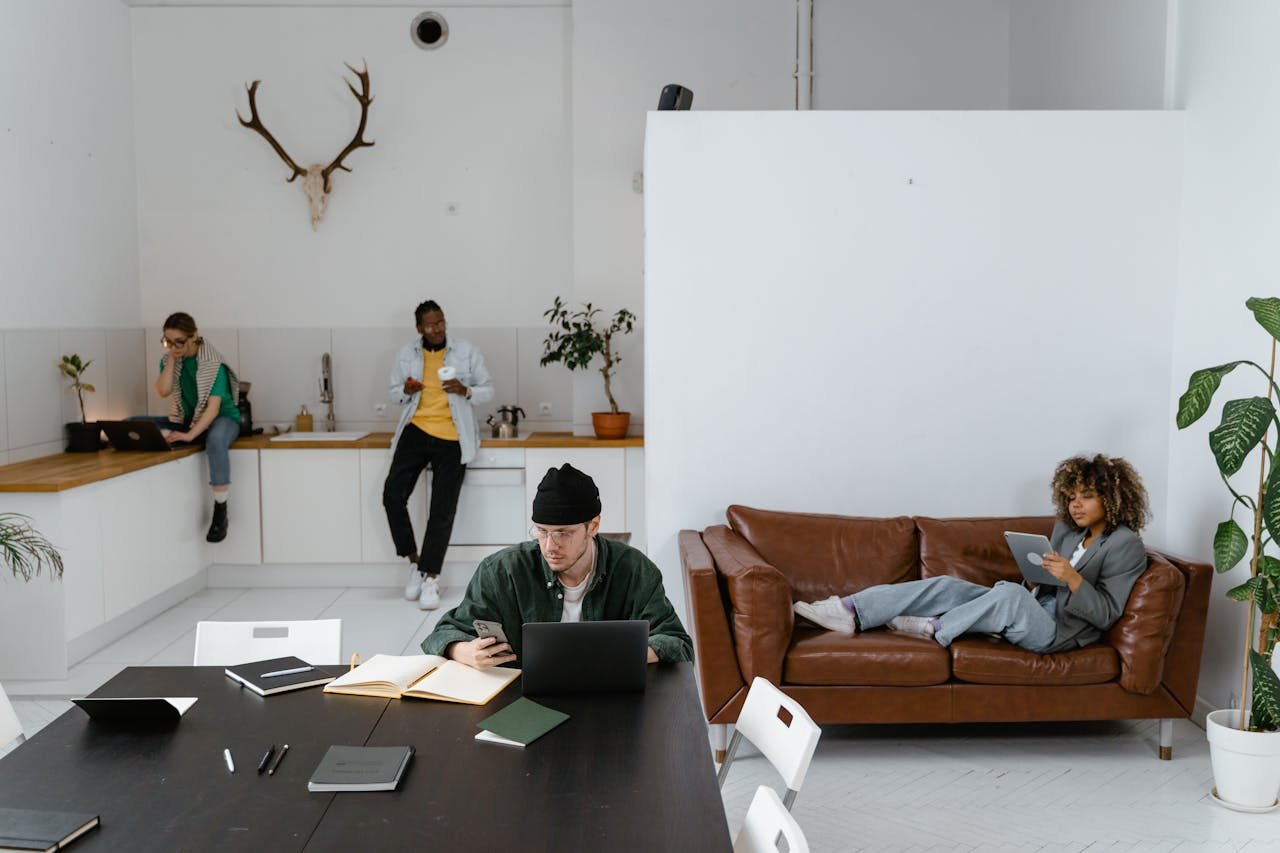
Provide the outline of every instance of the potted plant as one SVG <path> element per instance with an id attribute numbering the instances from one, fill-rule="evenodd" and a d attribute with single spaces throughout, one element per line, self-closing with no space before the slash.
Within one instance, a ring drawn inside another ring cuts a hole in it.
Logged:
<path id="1" fill-rule="evenodd" d="M 31 526 L 29 517 L 15 513 L 1 513 L 0 518 L 0 559 L 15 577 L 27 581 L 39 574 L 44 566 L 49 569 L 51 579 L 62 577 L 64 569 L 63 561 L 60 554 L 48 540 Z"/>
<path id="2" fill-rule="evenodd" d="M 542 366 L 559 362 L 570 370 L 586 369 L 597 354 L 601 357 L 602 365 L 599 370 L 603 378 L 605 394 L 610 406 L 610 412 L 592 412 L 593 427 L 597 438 L 614 439 L 626 437 L 631 413 L 620 410 L 612 393 L 611 378 L 621 360 L 621 355 L 613 348 L 613 336 L 632 332 L 636 316 L 627 309 L 619 309 L 607 325 L 596 318 L 602 311 L 587 301 L 580 310 L 572 311 L 557 296 L 552 307 L 543 314 L 553 328 L 544 341 L 544 352 L 540 360 Z"/>
<path id="3" fill-rule="evenodd" d="M 93 360 L 82 361 L 78 354 L 62 355 L 59 371 L 70 380 L 70 388 L 76 390 L 81 416 L 81 422 L 69 422 L 65 424 L 66 436 L 66 451 L 71 452 L 94 452 L 101 449 L 100 430 L 96 422 L 87 422 L 84 404 L 83 393 L 95 391 L 94 386 L 83 381 L 82 376 Z"/>
<path id="4" fill-rule="evenodd" d="M 1245 304 L 1271 339 L 1270 369 L 1245 359 L 1195 371 L 1178 403 L 1177 427 L 1184 430 L 1205 414 L 1223 378 L 1242 364 L 1257 369 L 1266 379 L 1266 395 L 1234 399 L 1224 403 L 1220 425 L 1208 434 L 1209 445 L 1225 485 L 1232 496 L 1230 517 L 1217 526 L 1213 544 L 1214 566 L 1218 573 L 1229 571 L 1248 557 L 1249 579 L 1227 591 L 1227 597 L 1250 605 L 1242 648 L 1241 708 L 1212 711 L 1205 720 L 1215 780 L 1214 794 L 1224 805 L 1244 810 L 1269 810 L 1277 801 L 1280 785 L 1280 681 L 1270 663 L 1280 628 L 1280 559 L 1270 553 L 1280 541 L 1280 465 L 1274 464 L 1280 433 L 1280 423 L 1273 397 L 1280 398 L 1275 373 L 1277 339 L 1280 335 L 1280 298 L 1250 298 Z M 1256 495 L 1251 484 L 1238 490 L 1229 479 L 1240 471 L 1248 455 L 1261 446 Z M 1238 509 L 1246 517 L 1247 531 L 1234 517 Z"/>

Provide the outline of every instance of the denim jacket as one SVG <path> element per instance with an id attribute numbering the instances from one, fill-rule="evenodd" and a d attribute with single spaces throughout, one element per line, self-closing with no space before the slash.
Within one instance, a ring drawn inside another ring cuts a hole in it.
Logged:
<path id="1" fill-rule="evenodd" d="M 457 379 L 471 390 L 470 400 L 455 394 L 447 394 L 452 420 L 459 437 L 462 464 L 468 464 L 476 457 L 480 443 L 479 427 L 474 407 L 493 400 L 495 394 L 490 375 L 479 350 L 465 340 L 449 337 L 446 342 L 444 364 L 456 368 Z M 400 435 L 417 410 L 421 392 L 406 395 L 403 390 L 405 380 L 411 378 L 425 383 L 423 376 L 423 350 L 421 338 L 417 338 L 400 350 L 390 373 L 389 400 L 404 407 L 391 444 L 393 454 Z M 435 376 L 428 381 L 439 381 Z"/>

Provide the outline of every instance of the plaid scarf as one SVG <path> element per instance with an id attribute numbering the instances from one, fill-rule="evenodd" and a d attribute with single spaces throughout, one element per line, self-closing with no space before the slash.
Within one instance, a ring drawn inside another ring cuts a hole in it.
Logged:
<path id="1" fill-rule="evenodd" d="M 223 356 L 201 336 L 196 357 L 197 361 L 196 383 L 197 389 L 195 411 L 188 415 L 182 402 L 180 388 L 176 388 L 174 393 L 170 397 L 170 420 L 185 423 L 194 423 L 205 410 L 213 385 L 216 380 L 219 367 L 226 367 L 232 401 L 238 399 L 238 379 L 235 373 L 225 362 Z M 179 356 L 174 365 L 175 382 L 179 380 L 184 359 Z"/>

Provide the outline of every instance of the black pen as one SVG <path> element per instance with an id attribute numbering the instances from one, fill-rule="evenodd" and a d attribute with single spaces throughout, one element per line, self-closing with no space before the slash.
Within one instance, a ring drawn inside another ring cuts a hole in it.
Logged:
<path id="1" fill-rule="evenodd" d="M 267 771 L 267 775 L 273 775 L 280 764 L 285 754 L 289 748 L 289 744 L 284 744 L 276 755 Z"/>
<path id="2" fill-rule="evenodd" d="M 257 773 L 260 774 L 265 770 L 276 748 L 275 744 L 272 744 L 264 754 L 261 759 L 257 768 Z"/>

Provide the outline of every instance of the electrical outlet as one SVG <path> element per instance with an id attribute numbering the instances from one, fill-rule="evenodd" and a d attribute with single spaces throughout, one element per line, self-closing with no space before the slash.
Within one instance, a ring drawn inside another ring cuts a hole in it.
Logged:
<path id="1" fill-rule="evenodd" d="M 1237 709 L 1240 707 L 1239 696 L 1237 693 L 1233 692 L 1229 695 L 1229 703 L 1228 707 L 1231 709 Z"/>
<path id="2" fill-rule="evenodd" d="M 374 412 L 379 415 L 382 415 L 386 413 L 387 405 L 386 403 L 379 403 L 374 405 Z"/>
<path id="3" fill-rule="evenodd" d="M 540 402 L 538 408 L 539 416 L 549 416 L 552 411 L 552 405 L 548 402 Z"/>

